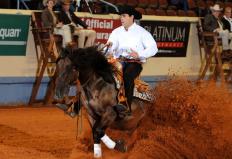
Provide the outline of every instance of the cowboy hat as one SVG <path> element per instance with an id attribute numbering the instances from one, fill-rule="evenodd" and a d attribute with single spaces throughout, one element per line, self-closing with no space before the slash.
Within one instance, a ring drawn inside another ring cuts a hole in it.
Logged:
<path id="1" fill-rule="evenodd" d="M 47 6 L 48 1 L 53 1 L 55 5 L 56 1 L 57 0 L 43 0 L 43 5 L 46 6 Z"/>
<path id="2" fill-rule="evenodd" d="M 71 1 L 69 0 L 62 0 L 61 3 L 63 5 L 67 5 L 71 4 Z"/>
<path id="3" fill-rule="evenodd" d="M 132 14 L 134 17 L 134 19 L 138 19 L 138 20 L 142 18 L 142 14 L 138 11 L 133 8 L 132 6 L 126 5 L 124 7 L 123 5 L 120 9 L 118 14 L 121 14 L 119 15 L 123 14 L 127 14 L 131 16 Z"/>
<path id="4" fill-rule="evenodd" d="M 219 4 L 215 4 L 214 6 L 210 6 L 210 10 L 213 11 L 222 11 L 224 9 L 220 8 Z"/>

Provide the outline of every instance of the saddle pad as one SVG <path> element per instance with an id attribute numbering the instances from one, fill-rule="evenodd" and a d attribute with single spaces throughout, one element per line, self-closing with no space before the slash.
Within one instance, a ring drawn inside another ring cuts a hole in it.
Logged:
<path id="1" fill-rule="evenodd" d="M 140 82 L 137 81 L 135 84 L 133 96 L 146 101 L 150 102 L 154 100 L 154 98 L 149 88 L 149 85 L 148 84 L 144 85 L 146 88 L 146 89 L 141 90 L 139 86 L 142 86 L 137 84 L 140 83 L 141 85 L 141 81 L 139 79 Z M 121 83 L 119 79 L 115 76 L 113 76 L 115 80 L 116 84 L 116 88 L 119 90 L 121 86 L 120 83 Z M 144 84 L 145 82 L 142 81 Z"/>
<path id="2" fill-rule="evenodd" d="M 137 90 L 137 87 L 134 87 L 134 91 L 133 96 L 146 101 L 151 102 L 154 100 L 154 96 L 152 95 L 151 91 L 147 90 L 148 91 L 143 91 L 141 92 Z"/>

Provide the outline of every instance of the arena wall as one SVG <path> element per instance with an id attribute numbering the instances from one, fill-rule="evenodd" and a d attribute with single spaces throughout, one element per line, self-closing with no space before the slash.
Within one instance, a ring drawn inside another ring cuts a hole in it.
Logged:
<path id="1" fill-rule="evenodd" d="M 35 78 L 37 64 L 34 41 L 30 26 L 29 31 L 26 52 L 26 56 L 0 56 L 0 69 L 1 67 L 0 76 L 0 105 L 14 105 L 27 104 L 29 100 Z M 191 78 L 196 78 L 199 74 L 200 69 L 201 65 L 199 44 L 198 39 L 197 30 L 196 26 L 198 21 L 198 17 L 177 17 L 143 16 L 143 20 L 152 20 L 175 21 L 187 21 L 191 23 L 190 28 L 189 43 L 188 41 L 187 53 L 186 57 L 157 57 L 149 59 L 147 63 L 144 65 L 144 69 L 142 73 L 142 78 L 146 81 L 152 84 L 165 79 L 170 75 L 174 74 L 179 75 L 185 75 Z M 39 99 L 44 97 L 48 81 L 47 73 L 45 73 L 37 98 Z M 0 9 L 0 14 L 16 14 L 31 15 L 32 11 L 20 10 L 14 10 Z M 111 19 L 117 19 L 119 15 L 92 15 L 88 13 L 76 13 L 78 16 L 85 17 L 108 18 Z"/>

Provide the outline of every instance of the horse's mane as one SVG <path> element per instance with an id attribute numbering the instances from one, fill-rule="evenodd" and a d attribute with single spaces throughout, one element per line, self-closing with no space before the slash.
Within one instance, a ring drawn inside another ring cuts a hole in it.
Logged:
<path id="1" fill-rule="evenodd" d="M 73 65 L 75 66 L 77 70 L 83 74 L 95 73 L 97 75 L 103 78 L 106 82 L 113 83 L 114 83 L 113 74 L 115 70 L 115 68 L 109 63 L 108 62 L 106 58 L 103 54 L 102 52 L 98 51 L 96 47 L 89 47 L 87 48 L 81 48 L 73 50 L 72 51 L 69 55 L 70 60 L 71 60 Z"/>

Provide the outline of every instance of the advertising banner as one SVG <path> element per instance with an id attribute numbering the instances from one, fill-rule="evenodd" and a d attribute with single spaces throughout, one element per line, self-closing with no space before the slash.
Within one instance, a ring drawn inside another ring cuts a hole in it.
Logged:
<path id="1" fill-rule="evenodd" d="M 0 56 L 25 56 L 26 54 L 26 48 L 28 36 L 28 32 L 29 26 L 30 16 L 28 15 L 18 15 L 4 14 L 0 14 Z"/>
<path id="2" fill-rule="evenodd" d="M 88 26 L 94 29 L 97 33 L 96 42 L 98 42 L 104 44 L 106 43 L 108 39 L 110 34 L 111 34 L 112 30 L 120 26 L 121 24 L 120 20 L 118 19 L 108 19 L 92 18 L 82 18 L 82 20 L 84 20 Z"/>
<path id="3" fill-rule="evenodd" d="M 189 36 L 190 26 L 190 22 L 169 21 L 142 21 L 141 20 L 140 25 L 150 32 L 153 36 L 157 43 L 158 49 L 158 53 L 154 56 L 159 57 L 186 57 Z"/>

